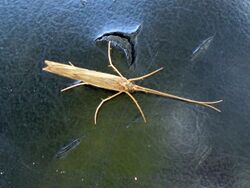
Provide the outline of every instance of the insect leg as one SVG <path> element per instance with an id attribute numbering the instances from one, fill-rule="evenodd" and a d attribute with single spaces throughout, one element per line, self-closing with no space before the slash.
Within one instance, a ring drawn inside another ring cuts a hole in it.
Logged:
<path id="1" fill-rule="evenodd" d="M 108 57 L 110 66 L 114 69 L 114 70 L 120 77 L 124 78 L 124 77 L 114 65 L 113 65 L 111 57 L 111 43 L 109 40 L 108 47 Z"/>
<path id="2" fill-rule="evenodd" d="M 100 103 L 96 109 L 94 117 L 94 122 L 96 125 L 97 120 L 97 116 L 100 109 L 103 104 L 109 100 L 110 100 L 115 97 L 121 94 L 123 92 L 121 91 L 113 95 L 106 98 L 107 99 L 102 99 L 101 103 Z"/>
<path id="3" fill-rule="evenodd" d="M 140 106 L 135 98 L 128 92 L 125 93 L 133 100 L 133 101 L 137 107 L 141 114 L 145 123 L 146 123 L 146 119 L 144 114 Z"/>
<path id="4" fill-rule="evenodd" d="M 127 80 L 132 81 L 143 80 L 145 78 L 149 77 L 157 73 L 163 69 L 163 67 L 160 68 L 152 72 L 142 76 L 134 78 L 129 79 Z"/>
<path id="5" fill-rule="evenodd" d="M 75 66 L 69 61 L 68 63 L 72 66 Z"/>
<path id="6" fill-rule="evenodd" d="M 80 82 L 82 83 L 75 84 L 65 88 L 60 91 L 63 92 L 65 91 L 73 88 L 76 87 L 83 85 L 87 85 L 87 83 L 86 83 Z"/>

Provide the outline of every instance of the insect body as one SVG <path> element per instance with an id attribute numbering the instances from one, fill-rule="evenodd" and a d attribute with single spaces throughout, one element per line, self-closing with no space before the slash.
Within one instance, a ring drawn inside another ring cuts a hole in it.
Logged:
<path id="1" fill-rule="evenodd" d="M 118 83 L 122 83 L 126 82 L 126 79 L 122 78 L 122 77 L 111 74 L 99 72 L 87 69 L 76 67 L 72 65 L 67 65 L 55 62 L 49 61 L 46 60 L 45 62 L 48 66 L 43 69 L 43 70 L 66 77 L 77 80 L 81 80 L 81 82 L 73 85 L 75 87 L 81 85 L 86 85 L 86 84 L 101 88 L 110 90 L 119 91 L 122 89 L 121 85 Z M 73 86 L 66 88 L 63 91 L 70 89 Z"/>
<path id="2" fill-rule="evenodd" d="M 96 124 L 98 112 L 102 105 L 107 101 L 112 99 L 120 94 L 125 93 L 130 97 L 137 107 L 141 114 L 145 122 L 146 122 L 145 116 L 140 106 L 136 100 L 131 93 L 135 91 L 138 91 L 157 95 L 174 99 L 179 100 L 186 102 L 200 105 L 208 107 L 220 112 L 220 110 L 212 105 L 217 103 L 222 102 L 222 100 L 209 102 L 198 101 L 176 96 L 171 94 L 140 86 L 135 84 L 134 82 L 151 76 L 157 73 L 164 68 L 161 68 L 143 76 L 129 79 L 125 78 L 117 69 L 113 64 L 111 58 L 111 45 L 109 41 L 108 48 L 108 56 L 110 65 L 118 75 L 109 74 L 86 69 L 77 67 L 76 68 L 73 64 L 67 65 L 51 61 L 45 60 L 45 64 L 48 66 L 42 70 L 49 72 L 62 76 L 81 81 L 81 82 L 66 88 L 60 91 L 65 91 L 81 85 L 89 85 L 109 90 L 117 91 L 117 93 L 102 100 L 98 106 L 95 113 L 94 119 L 94 123 Z"/>

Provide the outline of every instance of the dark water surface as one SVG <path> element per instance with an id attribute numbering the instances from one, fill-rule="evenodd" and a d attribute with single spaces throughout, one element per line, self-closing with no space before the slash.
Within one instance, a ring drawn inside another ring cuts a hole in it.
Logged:
<path id="1" fill-rule="evenodd" d="M 250 187 L 250 99 L 250 2 L 246 0 L 239 1 L 235 0 L 182 0 L 178 1 L 166 0 L 157 1 L 111 0 L 104 1 L 82 0 L 67 1 L 57 0 L 1 0 L 0 5 L 0 124 L 0 187 L 101 187 L 154 187 L 158 188 L 173 187 Z M 74 81 L 41 71 L 46 59 L 66 63 L 70 60 L 74 65 L 105 72 L 114 73 L 108 66 L 106 48 L 96 46 L 95 39 L 106 33 L 113 32 L 131 33 L 140 25 L 141 29 L 135 39 L 136 61 L 129 68 L 125 56 L 113 49 L 113 61 L 124 75 L 131 77 L 142 75 L 161 67 L 166 67 L 161 73 L 138 83 L 146 86 L 197 100 L 225 100 L 219 106 L 223 113 L 218 113 L 209 109 L 142 93 L 134 94 L 146 114 L 148 121 L 145 125 L 137 109 L 127 96 L 123 95 L 104 105 L 99 114 L 97 126 L 93 123 L 94 112 L 101 99 L 114 93 L 91 87 L 80 87 L 62 94 L 59 90 L 69 85 Z M 209 44 L 205 42 L 209 37 L 213 37 Z M 194 51 L 196 56 L 192 59 Z"/>

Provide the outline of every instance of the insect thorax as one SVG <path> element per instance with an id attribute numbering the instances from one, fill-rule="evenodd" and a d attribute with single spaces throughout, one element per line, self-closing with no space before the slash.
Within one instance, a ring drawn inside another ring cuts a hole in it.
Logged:
<path id="1" fill-rule="evenodd" d="M 134 86 L 136 85 L 132 82 L 128 80 L 125 80 L 127 81 L 122 84 L 122 85 L 124 89 L 125 92 L 133 92 L 134 90 Z"/>

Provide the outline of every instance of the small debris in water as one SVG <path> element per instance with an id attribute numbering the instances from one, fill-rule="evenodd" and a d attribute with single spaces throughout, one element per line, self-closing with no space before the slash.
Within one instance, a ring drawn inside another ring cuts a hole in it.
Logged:
<path id="1" fill-rule="evenodd" d="M 78 138 L 71 141 L 71 142 L 64 146 L 56 153 L 55 158 L 60 159 L 65 157 L 65 156 L 79 145 L 81 141 L 80 138 Z"/>
<path id="2" fill-rule="evenodd" d="M 87 1 L 88 0 L 80 0 L 80 2 L 82 5 L 86 5 Z"/>
<path id="3" fill-rule="evenodd" d="M 199 58 L 207 51 L 213 40 L 215 35 L 214 35 L 212 36 L 211 36 L 201 42 L 198 46 L 198 47 L 195 48 L 192 53 L 191 61 L 193 61 Z"/>
<path id="4" fill-rule="evenodd" d="M 59 172 L 62 174 L 65 174 L 67 172 L 63 170 L 64 171 Z"/>

